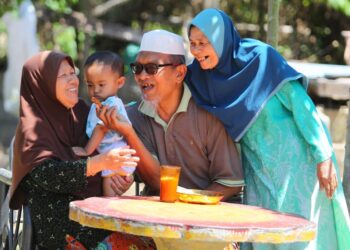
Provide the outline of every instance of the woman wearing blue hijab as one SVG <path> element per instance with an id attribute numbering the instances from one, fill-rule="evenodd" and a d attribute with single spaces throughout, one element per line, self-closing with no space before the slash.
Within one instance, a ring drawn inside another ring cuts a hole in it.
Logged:
<path id="1" fill-rule="evenodd" d="M 245 199 L 248 204 L 303 216 L 317 224 L 317 237 L 310 242 L 302 242 L 276 245 L 268 244 L 243 244 L 242 249 L 313 249 L 317 250 L 340 249 L 350 249 L 350 221 L 342 187 L 338 183 L 339 177 L 331 143 L 314 105 L 306 92 L 307 82 L 306 78 L 289 66 L 277 51 L 265 43 L 252 39 L 241 39 L 230 18 L 224 12 L 214 9 L 206 9 L 198 14 L 192 21 L 189 30 L 190 49 L 195 58 L 188 71 L 186 81 L 197 104 L 212 113 L 222 121 L 233 140 L 240 142 L 245 176 Z"/>

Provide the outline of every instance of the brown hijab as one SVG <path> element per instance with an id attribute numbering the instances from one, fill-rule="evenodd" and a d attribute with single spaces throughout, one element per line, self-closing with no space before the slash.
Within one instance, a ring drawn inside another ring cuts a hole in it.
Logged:
<path id="1" fill-rule="evenodd" d="M 45 51 L 37 54 L 32 57 L 24 64 L 22 73 L 20 93 L 20 112 L 19 123 L 16 130 L 14 146 L 13 173 L 13 179 L 10 193 L 11 197 L 10 204 L 10 208 L 18 209 L 25 199 L 25 192 L 18 186 L 23 177 L 40 163 L 48 159 L 53 159 L 65 161 L 78 159 L 71 150 L 71 146 L 84 146 L 87 141 L 85 133 L 85 128 L 88 111 L 87 105 L 81 100 L 71 109 L 68 109 L 60 103 L 56 97 L 56 81 L 60 65 L 65 59 L 74 69 L 74 63 L 70 57 L 61 53 L 49 51 Z"/>

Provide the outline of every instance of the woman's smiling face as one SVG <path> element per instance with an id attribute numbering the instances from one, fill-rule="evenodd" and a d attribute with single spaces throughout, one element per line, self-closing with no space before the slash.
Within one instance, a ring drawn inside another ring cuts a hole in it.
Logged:
<path id="1" fill-rule="evenodd" d="M 79 100 L 78 93 L 79 81 L 74 68 L 69 64 L 67 60 L 64 60 L 60 65 L 56 81 L 56 97 L 59 102 L 68 109 L 73 107 L 77 104 Z"/>
<path id="2" fill-rule="evenodd" d="M 189 36 L 190 46 L 190 50 L 192 54 L 200 64 L 200 65 L 203 70 L 212 69 L 218 64 L 219 60 L 219 59 L 215 50 L 207 38 L 197 27 L 193 26 L 190 29 Z"/>

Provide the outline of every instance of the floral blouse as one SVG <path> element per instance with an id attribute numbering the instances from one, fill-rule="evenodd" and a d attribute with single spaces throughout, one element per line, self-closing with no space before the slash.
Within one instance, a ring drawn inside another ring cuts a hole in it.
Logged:
<path id="1" fill-rule="evenodd" d="M 69 212 L 69 202 L 85 198 L 79 195 L 87 186 L 86 171 L 86 159 L 74 161 L 64 161 L 48 160 L 40 164 L 29 173 L 25 177 L 20 184 L 21 188 L 27 192 L 28 202 L 36 241 L 39 245 L 49 249 L 63 249 L 66 244 L 65 238 L 67 233 L 81 242 L 88 248 L 95 247 L 99 241 L 103 240 L 110 232 L 103 230 L 95 229 L 82 226 L 76 222 L 70 220 L 68 216 Z"/>

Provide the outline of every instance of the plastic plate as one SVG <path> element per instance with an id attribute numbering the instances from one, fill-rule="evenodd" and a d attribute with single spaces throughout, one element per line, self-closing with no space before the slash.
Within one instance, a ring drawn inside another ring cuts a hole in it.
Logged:
<path id="1" fill-rule="evenodd" d="M 224 197 L 222 193 L 213 191 L 202 190 L 192 189 L 186 189 L 181 187 L 177 189 L 178 196 L 178 200 L 179 200 L 183 202 L 201 204 L 215 204 L 219 203 L 222 198 Z"/>

